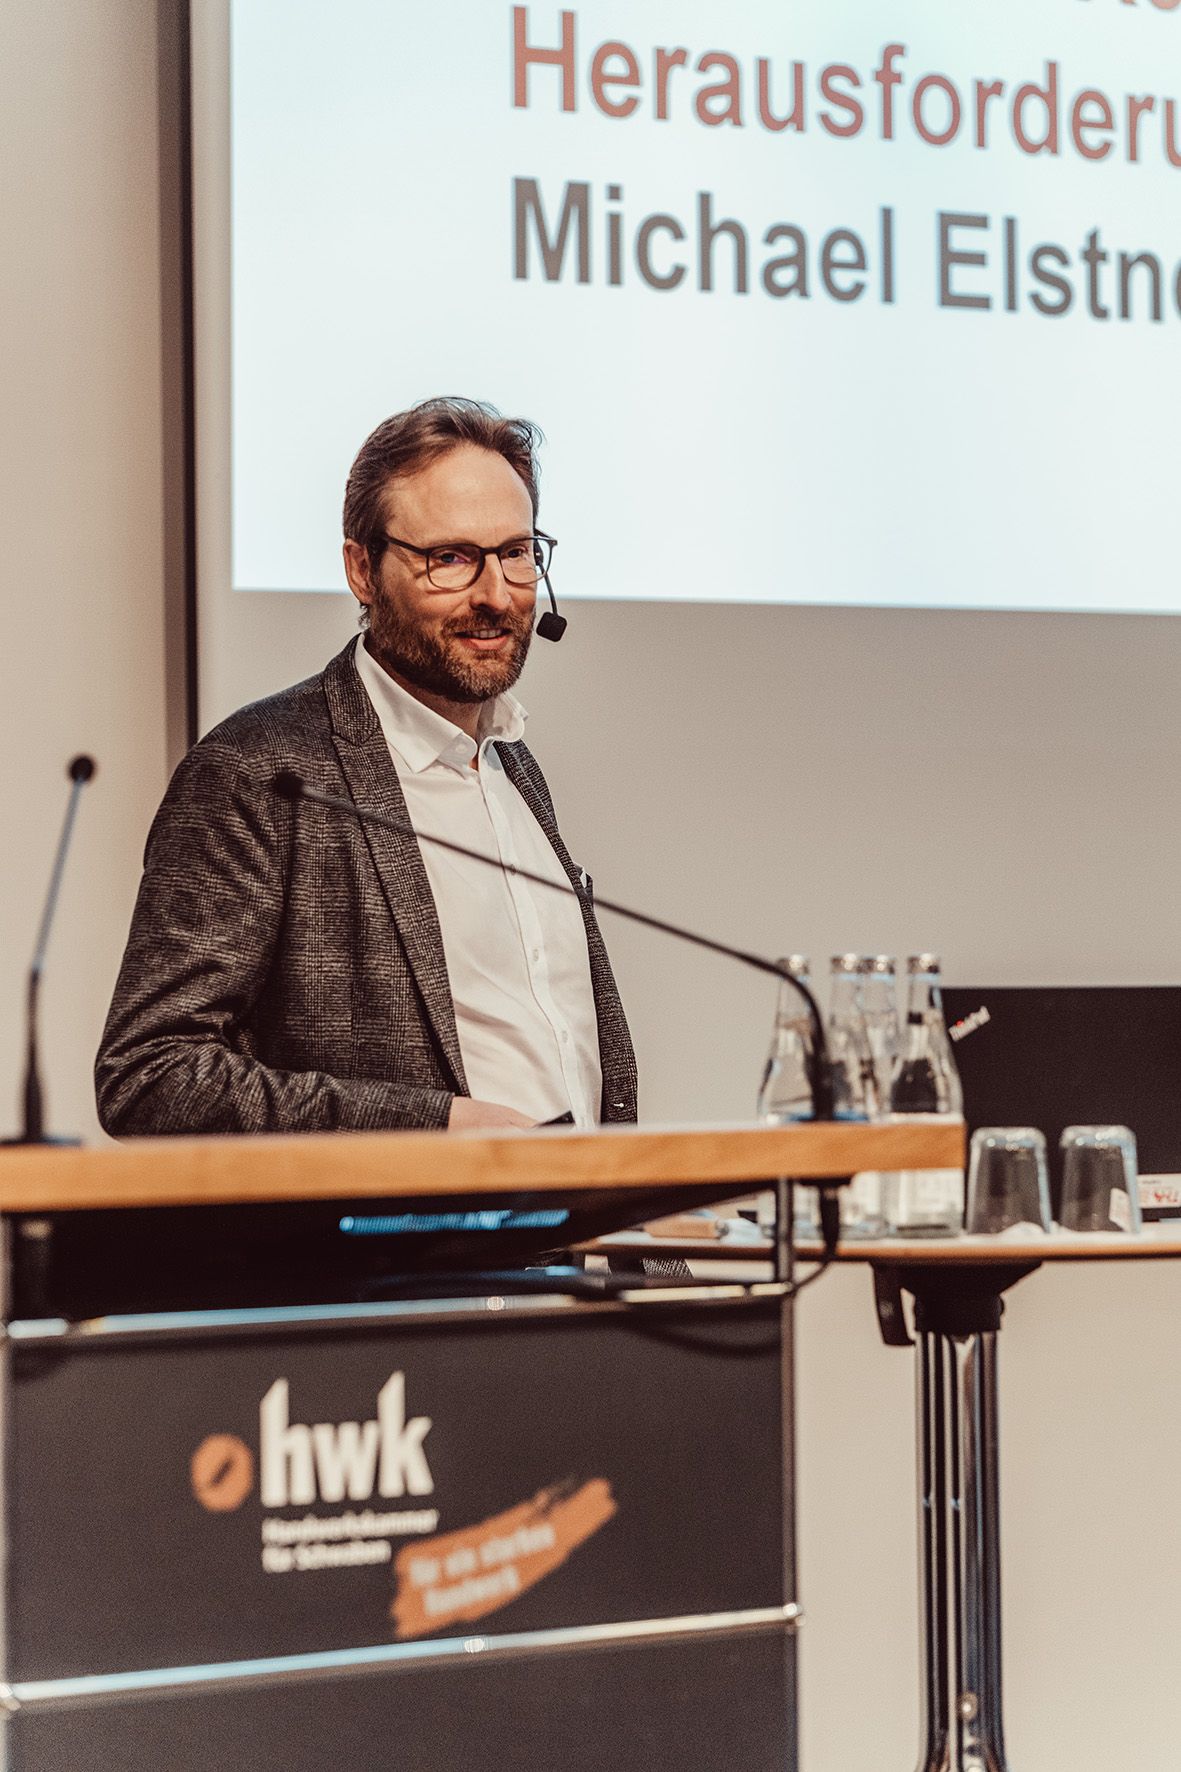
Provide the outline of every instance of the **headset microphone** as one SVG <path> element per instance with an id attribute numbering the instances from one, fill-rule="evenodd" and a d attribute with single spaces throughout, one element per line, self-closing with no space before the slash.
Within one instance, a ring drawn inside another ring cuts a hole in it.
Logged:
<path id="1" fill-rule="evenodd" d="M 541 637 L 556 643 L 561 640 L 568 624 L 566 619 L 557 613 L 556 601 L 548 573 L 543 576 L 551 608 L 542 614 L 537 624 L 536 633 Z"/>

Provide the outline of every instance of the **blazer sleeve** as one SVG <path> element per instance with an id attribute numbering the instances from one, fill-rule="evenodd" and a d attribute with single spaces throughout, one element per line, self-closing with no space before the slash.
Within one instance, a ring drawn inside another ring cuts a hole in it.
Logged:
<path id="1" fill-rule="evenodd" d="M 151 828 L 132 926 L 96 1062 L 96 1093 L 101 1124 L 113 1136 L 383 1129 L 446 1126 L 453 1097 L 448 1092 L 392 1080 L 339 1078 L 318 1072 L 279 1070 L 257 1060 L 245 1029 L 277 952 L 283 920 L 292 829 L 292 811 L 231 746 L 207 740 L 182 760 Z"/>

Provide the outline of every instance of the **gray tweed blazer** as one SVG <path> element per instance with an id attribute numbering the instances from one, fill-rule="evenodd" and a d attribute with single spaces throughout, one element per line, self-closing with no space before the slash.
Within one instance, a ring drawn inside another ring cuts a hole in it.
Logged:
<path id="1" fill-rule="evenodd" d="M 308 783 L 395 818 L 407 819 L 405 799 L 374 709 L 355 670 L 352 641 L 319 675 L 232 715 L 188 753 L 173 778 L 148 837 L 142 885 L 96 1065 L 98 1110 L 105 1130 L 119 1136 L 445 1126 L 453 1094 L 468 1094 L 437 914 L 417 840 L 306 803 L 292 806 L 268 785 L 278 769 L 296 770 Z M 524 743 L 499 745 L 507 773 L 544 830 L 578 896 L 585 924 L 598 1022 L 604 1121 L 629 1122 L 637 1117 L 634 1050 L 589 893 L 559 834 L 549 789 Z"/>

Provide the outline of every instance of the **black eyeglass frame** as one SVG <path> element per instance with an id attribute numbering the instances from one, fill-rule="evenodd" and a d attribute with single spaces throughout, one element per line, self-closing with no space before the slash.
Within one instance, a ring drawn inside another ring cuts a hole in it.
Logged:
<path id="1" fill-rule="evenodd" d="M 428 580 L 435 590 L 458 592 L 470 589 L 479 579 L 490 554 L 498 558 L 505 581 L 518 589 L 547 582 L 553 550 L 557 545 L 557 539 L 543 532 L 535 531 L 527 536 L 516 537 L 494 548 L 484 548 L 470 541 L 452 541 L 425 548 L 396 537 L 382 534 L 382 544 L 396 546 L 425 559 Z M 470 578 L 462 585 L 441 586 L 431 576 L 431 559 L 434 554 L 450 549 L 470 550 L 478 555 L 478 561 Z M 532 579 L 525 581 L 516 580 L 510 576 L 503 558 L 503 550 L 521 545 L 525 541 L 548 544 L 549 552 Z"/>

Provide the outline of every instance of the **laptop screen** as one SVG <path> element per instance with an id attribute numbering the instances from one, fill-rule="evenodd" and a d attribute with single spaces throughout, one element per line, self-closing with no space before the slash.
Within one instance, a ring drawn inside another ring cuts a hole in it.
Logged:
<path id="1" fill-rule="evenodd" d="M 1071 1124 L 1125 1124 L 1136 1134 L 1140 1175 L 1181 1174 L 1181 986 L 955 987 L 944 989 L 945 1014 L 964 1090 L 964 1112 L 970 1131 L 984 1125 L 1038 1127 L 1047 1137 L 1055 1203 L 1062 1174 L 1058 1142 L 1062 1129 Z"/>

